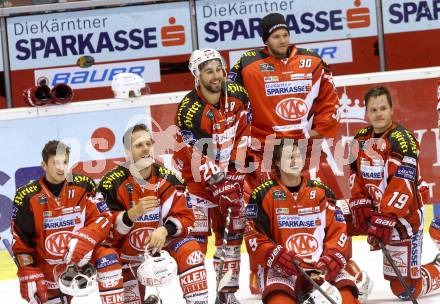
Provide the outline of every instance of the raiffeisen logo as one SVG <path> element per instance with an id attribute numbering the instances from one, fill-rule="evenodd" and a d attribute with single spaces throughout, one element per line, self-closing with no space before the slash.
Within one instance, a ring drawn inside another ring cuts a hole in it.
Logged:
<path id="1" fill-rule="evenodd" d="M 289 12 L 285 17 L 291 34 L 314 34 L 320 32 L 335 32 L 366 28 L 370 27 L 371 23 L 371 13 L 369 7 L 364 7 L 362 1 L 355 0 L 352 7 L 347 7 L 340 9 L 321 9 L 305 8 L 297 9 L 301 5 L 296 1 L 283 1 L 275 2 L 271 1 L 257 2 L 231 2 L 223 5 L 211 4 L 206 4 L 202 6 L 202 17 L 207 19 L 207 21 L 204 25 L 205 36 L 204 40 L 210 43 L 220 41 L 243 39 L 251 39 L 261 36 L 260 27 L 261 17 L 250 17 L 255 14 L 262 15 L 272 11 Z M 208 19 L 214 17 L 217 21 L 209 21 Z"/>

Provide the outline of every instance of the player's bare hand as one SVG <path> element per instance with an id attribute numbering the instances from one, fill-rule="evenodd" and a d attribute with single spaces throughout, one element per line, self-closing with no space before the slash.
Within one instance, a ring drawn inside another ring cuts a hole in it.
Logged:
<path id="1" fill-rule="evenodd" d="M 156 252 L 160 251 L 163 247 L 165 243 L 168 233 L 167 229 L 163 226 L 161 226 L 154 230 L 149 236 L 147 242 L 147 247 L 152 250 L 153 255 Z"/>
<path id="2" fill-rule="evenodd" d="M 139 200 L 135 206 L 131 208 L 128 212 L 129 218 L 133 221 L 134 221 L 140 216 L 157 208 L 159 204 L 156 196 L 147 196 L 139 199 Z"/>

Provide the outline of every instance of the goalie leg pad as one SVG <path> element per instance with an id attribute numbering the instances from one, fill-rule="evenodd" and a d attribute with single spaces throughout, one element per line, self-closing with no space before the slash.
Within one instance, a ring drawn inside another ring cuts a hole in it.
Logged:
<path id="1" fill-rule="evenodd" d="M 225 286 L 222 290 L 224 292 L 235 292 L 239 287 L 239 279 L 241 259 L 240 246 L 234 245 L 236 246 L 228 245 L 227 244 L 226 249 L 225 261 L 221 277 L 230 269 L 232 270 L 232 276 L 229 282 Z M 218 273 L 220 262 L 220 258 L 222 250 L 221 246 L 217 246 L 216 251 L 214 255 L 213 261 L 215 272 Z"/>

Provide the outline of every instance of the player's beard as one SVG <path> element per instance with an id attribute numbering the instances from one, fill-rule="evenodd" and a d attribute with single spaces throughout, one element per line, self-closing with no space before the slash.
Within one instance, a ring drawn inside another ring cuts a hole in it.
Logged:
<path id="1" fill-rule="evenodd" d="M 277 59 L 282 59 L 287 57 L 288 50 L 288 46 L 284 47 L 272 48 L 270 48 L 270 50 L 274 57 L 279 58 Z"/>
<path id="2" fill-rule="evenodd" d="M 201 84 L 208 92 L 215 94 L 219 93 L 222 89 L 222 87 L 224 84 L 224 79 L 220 79 L 220 80 L 219 84 L 213 84 L 209 82 L 206 82 L 202 81 Z"/>

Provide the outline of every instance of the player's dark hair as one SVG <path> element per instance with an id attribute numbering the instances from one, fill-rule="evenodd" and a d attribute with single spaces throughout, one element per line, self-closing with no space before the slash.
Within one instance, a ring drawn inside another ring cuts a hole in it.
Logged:
<path id="1" fill-rule="evenodd" d="M 384 95 L 386 96 L 388 104 L 392 109 L 392 99 L 389 91 L 386 87 L 382 86 L 378 86 L 380 87 L 374 87 L 368 90 L 364 96 L 365 105 L 366 109 L 371 98 L 373 98 Z"/>
<path id="2" fill-rule="evenodd" d="M 57 140 L 52 140 L 48 142 L 47 142 L 44 147 L 42 151 L 42 157 L 43 161 L 47 164 L 50 156 L 54 156 L 62 153 L 67 155 L 68 157 L 70 154 L 70 147 L 69 147 L 65 144 Z"/>
<path id="3" fill-rule="evenodd" d="M 145 124 L 137 124 L 127 129 L 122 138 L 123 144 L 126 150 L 131 150 L 131 135 L 136 132 L 139 131 L 146 131 L 147 133 L 151 133 L 150 132 L 148 128 Z"/>
<path id="4" fill-rule="evenodd" d="M 299 147 L 299 144 L 297 140 L 288 138 L 283 138 L 278 145 L 275 145 L 273 153 L 272 161 L 273 167 L 278 177 L 279 175 L 280 177 L 280 170 L 277 164 L 277 163 L 281 161 L 284 146 L 288 146 Z"/>

